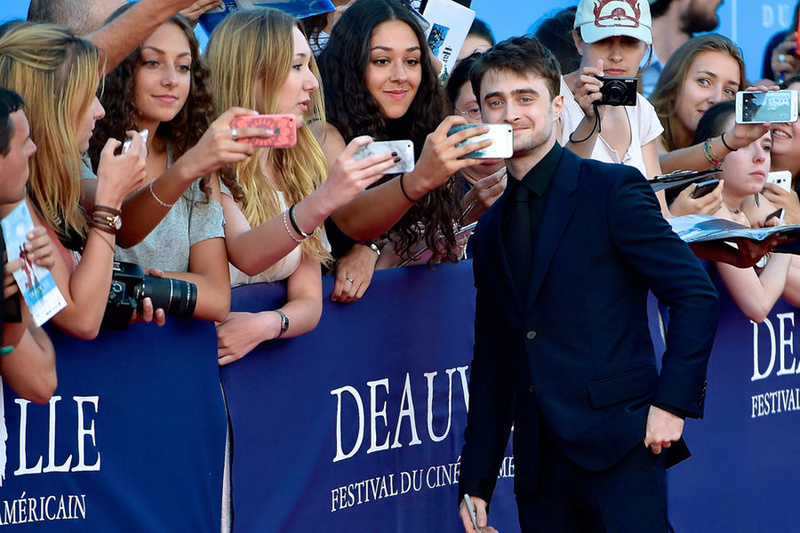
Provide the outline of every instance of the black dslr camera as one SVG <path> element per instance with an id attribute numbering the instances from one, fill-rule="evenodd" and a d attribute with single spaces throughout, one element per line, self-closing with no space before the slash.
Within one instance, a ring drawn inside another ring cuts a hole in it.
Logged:
<path id="1" fill-rule="evenodd" d="M 598 105 L 625 106 L 635 106 L 637 102 L 637 78 L 607 77 L 601 77 L 596 77 L 604 83 L 600 89 L 603 98 L 598 102 Z"/>
<path id="2" fill-rule="evenodd" d="M 112 281 L 106 308 L 101 327 L 118 330 L 125 330 L 131 321 L 134 310 L 142 311 L 142 303 L 144 298 L 149 296 L 152 300 L 154 309 L 163 308 L 166 314 L 182 317 L 191 317 L 196 306 L 197 289 L 195 284 L 177 279 L 156 277 L 144 275 L 142 267 L 138 264 L 115 261 L 113 265 Z"/>

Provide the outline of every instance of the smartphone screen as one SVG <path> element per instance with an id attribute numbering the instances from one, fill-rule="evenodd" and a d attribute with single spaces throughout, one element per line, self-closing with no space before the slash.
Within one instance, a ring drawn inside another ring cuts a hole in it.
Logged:
<path id="1" fill-rule="evenodd" d="M 736 119 L 738 123 L 762 123 L 766 122 L 779 123 L 796 122 L 798 117 L 797 91 L 790 90 L 764 92 L 760 91 L 737 93 L 736 106 Z"/>

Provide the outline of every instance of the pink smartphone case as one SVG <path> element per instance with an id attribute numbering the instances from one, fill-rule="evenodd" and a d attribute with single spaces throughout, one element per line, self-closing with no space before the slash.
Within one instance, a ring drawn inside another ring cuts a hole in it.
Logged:
<path id="1" fill-rule="evenodd" d="M 267 138 L 249 137 L 251 138 L 239 138 L 240 142 L 244 142 L 255 147 L 289 148 L 295 146 L 297 141 L 297 127 L 295 115 L 289 114 L 277 114 L 275 115 L 257 115 L 241 116 L 234 119 L 229 126 L 233 128 L 256 127 L 266 128 L 273 131 L 273 135 Z"/>

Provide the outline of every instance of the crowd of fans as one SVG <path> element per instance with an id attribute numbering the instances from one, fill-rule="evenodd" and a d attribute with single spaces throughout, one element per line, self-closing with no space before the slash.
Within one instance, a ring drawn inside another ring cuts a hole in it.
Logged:
<path id="1" fill-rule="evenodd" d="M 462 230 L 477 220 L 506 189 L 504 161 L 469 158 L 470 151 L 490 145 L 487 139 L 467 146 L 464 141 L 486 132 L 469 74 L 476 56 L 495 43 L 491 30 L 477 18 L 445 86 L 418 17 L 404 0 L 358 0 L 337 4 L 336 12 L 300 21 L 283 12 L 266 8 L 230 14 L 214 30 L 203 52 L 192 29 L 199 16 L 219 4 L 219 0 L 32 1 L 27 21 L 11 21 L 0 26 L 0 206 L 3 216 L 22 200 L 28 202 L 37 228 L 29 235 L 29 257 L 50 270 L 68 305 L 51 320 L 55 326 L 79 338 L 94 339 L 103 323 L 107 297 L 115 260 L 141 264 L 146 274 L 189 283 L 195 298 L 189 315 L 217 323 L 220 366 L 241 358 L 261 342 L 308 333 L 322 318 L 322 274 L 336 277 L 331 300 L 348 304 L 365 296 L 375 270 L 419 262 L 457 261 L 469 255 Z M 764 80 L 748 84 L 741 50 L 719 34 L 691 35 L 716 28 L 716 2 L 637 1 L 639 33 L 617 32 L 614 23 L 587 32 L 577 29 L 595 15 L 587 0 L 544 19 L 530 28 L 556 55 L 562 68 L 560 93 L 566 104 L 558 124 L 560 143 L 582 156 L 636 167 L 648 179 L 669 171 L 719 168 L 721 181 L 711 193 L 695 199 L 695 185 L 660 199 L 664 217 L 704 213 L 755 227 L 782 223 L 766 215 L 783 207 L 785 223 L 800 223 L 800 205 L 795 188 L 800 169 L 798 124 L 736 124 L 733 103 L 738 90 L 800 89 L 795 31 L 774 36 L 765 57 Z M 715 261 L 721 277 L 747 317 L 762 321 L 779 297 L 800 304 L 800 264 L 794 256 L 768 253 L 776 239 L 757 244 L 740 238 L 736 246 L 696 246 L 698 256 Z M 56 384 L 53 348 L 42 331 L 34 326 L 23 304 L 20 322 L 4 323 L 1 375 L 22 396 L 45 402 Z M 254 313 L 230 312 L 231 286 L 257 282 L 286 283 L 288 297 L 282 308 Z M 260 114 L 294 115 L 298 128 L 294 148 L 261 148 L 278 132 L 259 126 L 230 127 L 233 120 Z M 412 172 L 393 173 L 397 152 L 359 157 L 359 150 L 373 141 L 412 140 L 416 165 Z M 602 77 L 640 78 L 640 93 L 626 106 L 603 104 Z M 147 296 L 131 319 L 162 324 L 171 318 Z M 791 192 L 765 182 L 769 170 L 789 170 L 794 178 Z M 12 274 L 19 262 L 5 263 L 5 298 L 16 297 Z M 453 125 L 477 124 L 449 136 Z"/>

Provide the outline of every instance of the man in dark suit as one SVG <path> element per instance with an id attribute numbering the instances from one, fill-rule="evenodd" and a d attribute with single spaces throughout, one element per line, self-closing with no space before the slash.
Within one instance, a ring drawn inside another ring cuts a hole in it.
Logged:
<path id="1" fill-rule="evenodd" d="M 660 213 L 658 201 L 638 169 L 581 159 L 556 144 L 555 125 L 563 106 L 558 62 L 536 39 L 512 38 L 486 51 L 473 68 L 471 79 L 486 122 L 513 125 L 514 154 L 507 162 L 509 186 L 502 196 L 482 218 L 474 236 L 474 277 L 477 290 L 474 355 L 470 380 L 470 402 L 459 484 L 460 515 L 467 533 L 474 532 L 462 495 L 469 494 L 477 510 L 479 527 L 486 526 L 486 514 L 512 424 L 514 428 L 515 490 L 523 532 L 666 532 L 665 448 L 678 460 L 689 456 L 681 439 L 684 417 L 702 417 L 707 362 L 716 329 L 717 297 L 709 278 L 689 248 L 673 232 Z M 665 350 L 659 374 L 648 325 L 646 305 L 649 290 L 670 309 Z"/>

